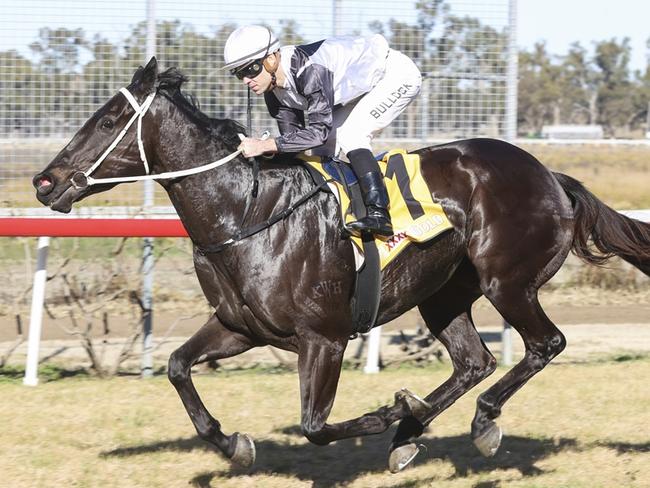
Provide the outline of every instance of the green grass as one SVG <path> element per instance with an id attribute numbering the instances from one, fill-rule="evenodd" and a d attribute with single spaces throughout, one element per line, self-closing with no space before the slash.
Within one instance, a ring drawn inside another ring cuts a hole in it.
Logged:
<path id="1" fill-rule="evenodd" d="M 116 251 L 121 248 L 122 238 L 80 238 L 55 238 L 50 241 L 50 254 L 57 257 L 68 256 L 74 251 L 74 259 L 85 260 L 113 260 Z M 33 255 L 36 249 L 38 238 L 10 237 L 4 237 L 0 246 L 0 270 L 4 262 L 5 266 L 15 264 L 15 261 L 24 259 L 26 250 Z M 163 253 L 173 256 L 187 255 L 191 250 L 191 244 L 188 239 L 176 238 L 156 238 L 154 242 L 154 255 L 159 256 Z M 143 242 L 141 238 L 128 238 L 124 244 L 122 252 L 124 256 L 131 258 L 138 259 L 142 256 L 142 250 Z"/>
<path id="2" fill-rule="evenodd" d="M 415 460 L 414 467 L 394 476 L 386 472 L 387 448 L 393 433 L 341 441 L 322 447 L 311 445 L 300 435 L 298 378 L 295 373 L 266 374 L 253 370 L 195 376 L 195 382 L 208 409 L 221 421 L 225 432 L 248 432 L 256 441 L 258 453 L 256 466 L 249 472 L 238 471 L 196 435 L 176 393 L 163 376 L 145 381 L 128 378 L 105 380 L 69 378 L 30 388 L 14 383 L 0 383 L 0 416 L 8 420 L 0 431 L 0 465 L 3 486 L 22 487 L 80 486 L 91 487 L 319 487 L 548 487 L 644 487 L 650 485 L 650 439 L 646 426 L 650 423 L 649 358 L 645 356 L 546 368 L 508 402 L 499 421 L 505 432 L 502 448 L 493 459 L 483 459 L 472 445 L 468 434 L 477 394 L 506 372 L 503 368 L 437 418 L 419 442 L 426 448 Z M 405 367 L 367 376 L 357 371 L 344 371 L 330 421 L 340 421 L 360 415 L 377 406 L 392 403 L 393 393 L 404 386 L 424 396 L 449 376 L 449 365 L 429 369 Z"/>

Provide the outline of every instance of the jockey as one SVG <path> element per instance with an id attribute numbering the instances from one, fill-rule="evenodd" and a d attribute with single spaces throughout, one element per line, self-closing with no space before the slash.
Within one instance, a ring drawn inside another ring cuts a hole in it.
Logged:
<path id="1" fill-rule="evenodd" d="M 348 225 L 355 231 L 390 236 L 393 232 L 388 210 L 389 200 L 381 172 L 371 150 L 371 141 L 376 134 L 391 123 L 419 93 L 422 75 L 412 60 L 405 55 L 390 48 L 385 38 L 378 34 L 368 37 L 335 37 L 305 45 L 280 47 L 279 41 L 269 28 L 253 25 L 238 28 L 229 36 L 224 49 L 225 66 L 257 95 L 263 95 L 270 114 L 277 120 L 280 136 L 274 139 L 244 138 L 240 147 L 245 157 L 254 157 L 266 153 L 289 153 L 311 150 L 313 155 L 336 157 L 342 151 L 347 157 L 359 181 L 363 199 L 367 209 L 367 216 Z"/>

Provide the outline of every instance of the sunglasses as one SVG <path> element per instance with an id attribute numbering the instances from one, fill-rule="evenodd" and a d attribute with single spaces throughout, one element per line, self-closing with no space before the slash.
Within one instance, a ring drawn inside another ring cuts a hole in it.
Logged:
<path id="1" fill-rule="evenodd" d="M 240 68 L 236 68 L 231 70 L 231 74 L 236 76 L 239 80 L 243 80 L 246 77 L 250 79 L 254 78 L 261 73 L 263 68 L 262 59 L 258 59 Z"/>

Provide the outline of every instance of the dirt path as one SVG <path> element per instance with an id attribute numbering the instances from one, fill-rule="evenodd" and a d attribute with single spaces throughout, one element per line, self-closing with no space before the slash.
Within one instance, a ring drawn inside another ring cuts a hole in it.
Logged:
<path id="1" fill-rule="evenodd" d="M 603 323 L 612 325 L 633 323 L 640 324 L 646 323 L 650 328 L 650 301 L 637 303 L 629 303 L 633 300 L 627 300 L 623 303 L 606 303 L 600 304 L 588 303 L 561 303 L 554 299 L 544 306 L 547 315 L 563 330 L 568 326 L 575 324 Z M 167 307 L 159 307 L 154 312 L 154 327 L 156 335 L 165 334 L 169 327 L 181 317 L 192 315 L 197 308 L 201 311 L 202 305 L 194 307 L 190 306 L 186 308 L 167 309 Z M 497 327 L 501 325 L 501 318 L 497 311 L 485 300 L 481 300 L 474 306 L 473 315 L 477 327 Z M 58 340 L 71 338 L 63 328 L 70 328 L 70 321 L 66 318 L 55 320 L 44 316 L 42 340 Z M 128 335 L 133 323 L 133 317 L 114 312 L 109 315 L 109 324 L 111 331 L 110 337 L 124 337 Z M 180 321 L 174 326 L 173 335 L 181 337 L 190 337 L 205 321 L 209 313 L 206 307 L 206 313 Z M 421 320 L 417 310 L 412 310 L 385 326 L 384 330 L 405 329 L 415 328 Z M 16 336 L 16 322 L 14 317 L 6 315 L 0 317 L 0 342 L 12 341 Z M 96 319 L 93 328 L 99 336 L 102 329 L 101 319 Z M 23 328 L 26 336 L 28 324 L 28 315 L 23 318 Z"/>
<path id="2" fill-rule="evenodd" d="M 567 339 L 567 349 L 554 361 L 558 363 L 571 362 L 581 362 L 614 357 L 631 357 L 650 354 L 650 323 L 591 323 L 568 325 L 562 329 Z M 42 362 L 56 362 L 77 366 L 88 365 L 87 353 L 78 340 L 66 338 L 45 340 L 41 342 L 40 357 Z M 263 347 L 220 362 L 225 367 L 251 366 L 256 364 L 277 365 L 280 357 L 286 364 L 294 364 L 295 358 L 294 354 Z M 414 328 L 398 328 L 396 323 L 393 327 L 382 330 L 381 358 L 388 360 L 405 357 L 399 331 L 403 331 L 407 336 L 412 336 L 416 333 Z M 170 353 L 186 340 L 187 336 L 171 336 L 155 349 L 154 358 L 156 368 L 166 365 Z M 501 326 L 479 327 L 479 331 L 485 343 L 497 359 L 501 359 Z M 97 344 L 97 350 L 106 360 L 106 364 L 111 364 L 123 348 L 125 338 L 109 339 L 104 345 Z M 11 364 L 24 364 L 27 350 L 25 342 L 11 355 Z M 516 361 L 523 356 L 523 344 L 517 333 L 513 333 L 513 359 Z M 362 345 L 359 339 L 350 343 L 346 352 L 346 359 L 352 359 Z M 138 367 L 140 347 L 135 347 L 133 359 L 125 364 L 136 371 Z M 7 342 L 0 342 L 0 355 L 12 344 Z"/>
<path id="3" fill-rule="evenodd" d="M 556 290 L 543 295 L 541 300 L 548 315 L 567 336 L 568 348 L 557 361 L 580 361 L 619 354 L 650 353 L 650 294 L 646 292 L 626 293 L 614 293 L 601 290 L 562 291 Z M 205 321 L 209 313 L 208 307 L 197 301 L 173 305 L 164 302 L 156 308 L 154 319 L 154 333 L 155 341 L 167 336 L 166 342 L 155 351 L 156 366 L 165 366 L 169 354 L 197 330 Z M 79 340 L 67 334 L 63 328 L 70 327 L 69 319 L 54 320 L 46 316 L 43 325 L 41 356 L 44 360 L 63 361 L 83 366 L 89 362 Z M 476 325 L 491 351 L 499 358 L 501 344 L 502 318 L 484 298 L 474 305 L 473 315 Z M 422 322 L 417 310 L 412 310 L 383 327 L 383 357 L 388 358 L 404 356 L 397 335 L 401 330 L 411 334 Z M 110 333 L 106 342 L 105 353 L 108 359 L 119 353 L 135 322 L 133 317 L 120 314 L 121 308 L 116 304 L 109 316 Z M 245 366 L 256 363 L 278 363 L 277 356 L 268 348 L 260 348 L 224 363 Z M 0 317 L 0 355 L 4 354 L 16 337 L 15 318 L 5 315 Z M 22 344 L 11 356 L 11 363 L 23 364 L 27 345 Z M 98 317 L 92 327 L 97 338 L 96 345 L 101 346 L 103 325 Z M 515 331 L 513 337 L 515 357 L 522 354 L 523 348 L 518 335 Z M 359 340 L 349 344 L 347 353 L 349 358 L 358 350 Z M 294 362 L 291 354 L 279 352 L 287 361 Z M 197 312 L 201 313 L 185 320 L 178 319 Z M 27 337 L 27 323 L 23 323 L 23 336 Z M 137 367 L 137 350 L 132 364 Z"/>

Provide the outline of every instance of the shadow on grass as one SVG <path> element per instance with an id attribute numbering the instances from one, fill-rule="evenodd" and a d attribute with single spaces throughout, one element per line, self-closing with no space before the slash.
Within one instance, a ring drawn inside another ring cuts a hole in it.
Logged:
<path id="1" fill-rule="evenodd" d="M 191 486 L 202 488 L 218 486 L 219 479 L 260 474 L 276 474 L 292 476 L 304 481 L 312 481 L 314 488 L 327 488 L 349 483 L 365 473 L 387 473 L 387 448 L 394 433 L 393 429 L 383 435 L 357 439 L 342 440 L 326 446 L 319 446 L 270 440 L 257 440 L 257 459 L 253 468 L 246 472 L 236 468 L 228 470 L 203 472 L 189 481 Z M 517 469 L 523 476 L 534 477 L 544 472 L 534 464 L 541 460 L 567 450 L 579 449 L 576 439 L 537 439 L 515 436 L 506 436 L 497 455 L 491 459 L 483 458 L 474 447 L 469 435 L 434 438 L 423 438 L 418 443 L 423 446 L 414 463 L 419 466 L 425 465 L 435 459 L 447 460 L 453 464 L 456 473 L 451 478 L 464 478 L 473 473 L 490 472 L 496 469 Z M 197 437 L 192 437 L 122 448 L 102 453 L 102 457 L 122 457 L 146 454 L 163 450 L 179 452 L 189 452 L 197 449 L 216 452 L 214 448 Z M 396 478 L 394 487 L 406 488 L 421 485 L 421 478 L 417 483 L 403 482 Z M 499 481 L 479 483 L 480 488 L 499 487 Z M 287 427 L 284 431 L 292 435 L 299 429 Z M 429 482 L 436 483 L 434 477 Z"/>
<path id="2" fill-rule="evenodd" d="M 605 447 L 611 449 L 616 450 L 618 454 L 637 453 L 646 453 L 650 452 L 650 442 L 640 443 L 613 442 L 612 442 L 603 442 L 595 444 L 600 447 Z"/>
<path id="3" fill-rule="evenodd" d="M 52 382 L 64 380 L 71 378 L 84 378 L 100 380 L 106 379 L 98 376 L 93 370 L 86 367 L 72 367 L 54 364 L 40 364 L 38 372 L 39 382 Z M 25 372 L 24 366 L 8 365 L 0 368 L 0 382 L 19 383 L 24 378 Z M 142 372 L 138 371 L 119 370 L 114 376 L 117 377 L 140 377 Z M 166 376 L 166 369 L 163 367 L 153 370 L 153 376 Z"/>
<path id="4" fill-rule="evenodd" d="M 104 458 L 113 457 L 127 457 L 148 454 L 163 451 L 186 452 L 190 452 L 195 450 L 210 451 L 218 453 L 218 449 L 207 443 L 197 436 L 189 438 L 184 438 L 139 445 L 128 447 L 118 448 L 100 453 L 100 457 Z"/>
<path id="5" fill-rule="evenodd" d="M 39 381 L 43 382 L 56 381 L 68 378 L 79 377 L 89 377 L 89 373 L 86 369 L 81 367 L 73 368 L 68 368 L 56 365 L 47 364 L 39 366 Z M 0 368 L 0 381 L 17 382 L 21 382 L 25 374 L 25 368 L 21 366 L 13 366 L 10 365 Z"/>

